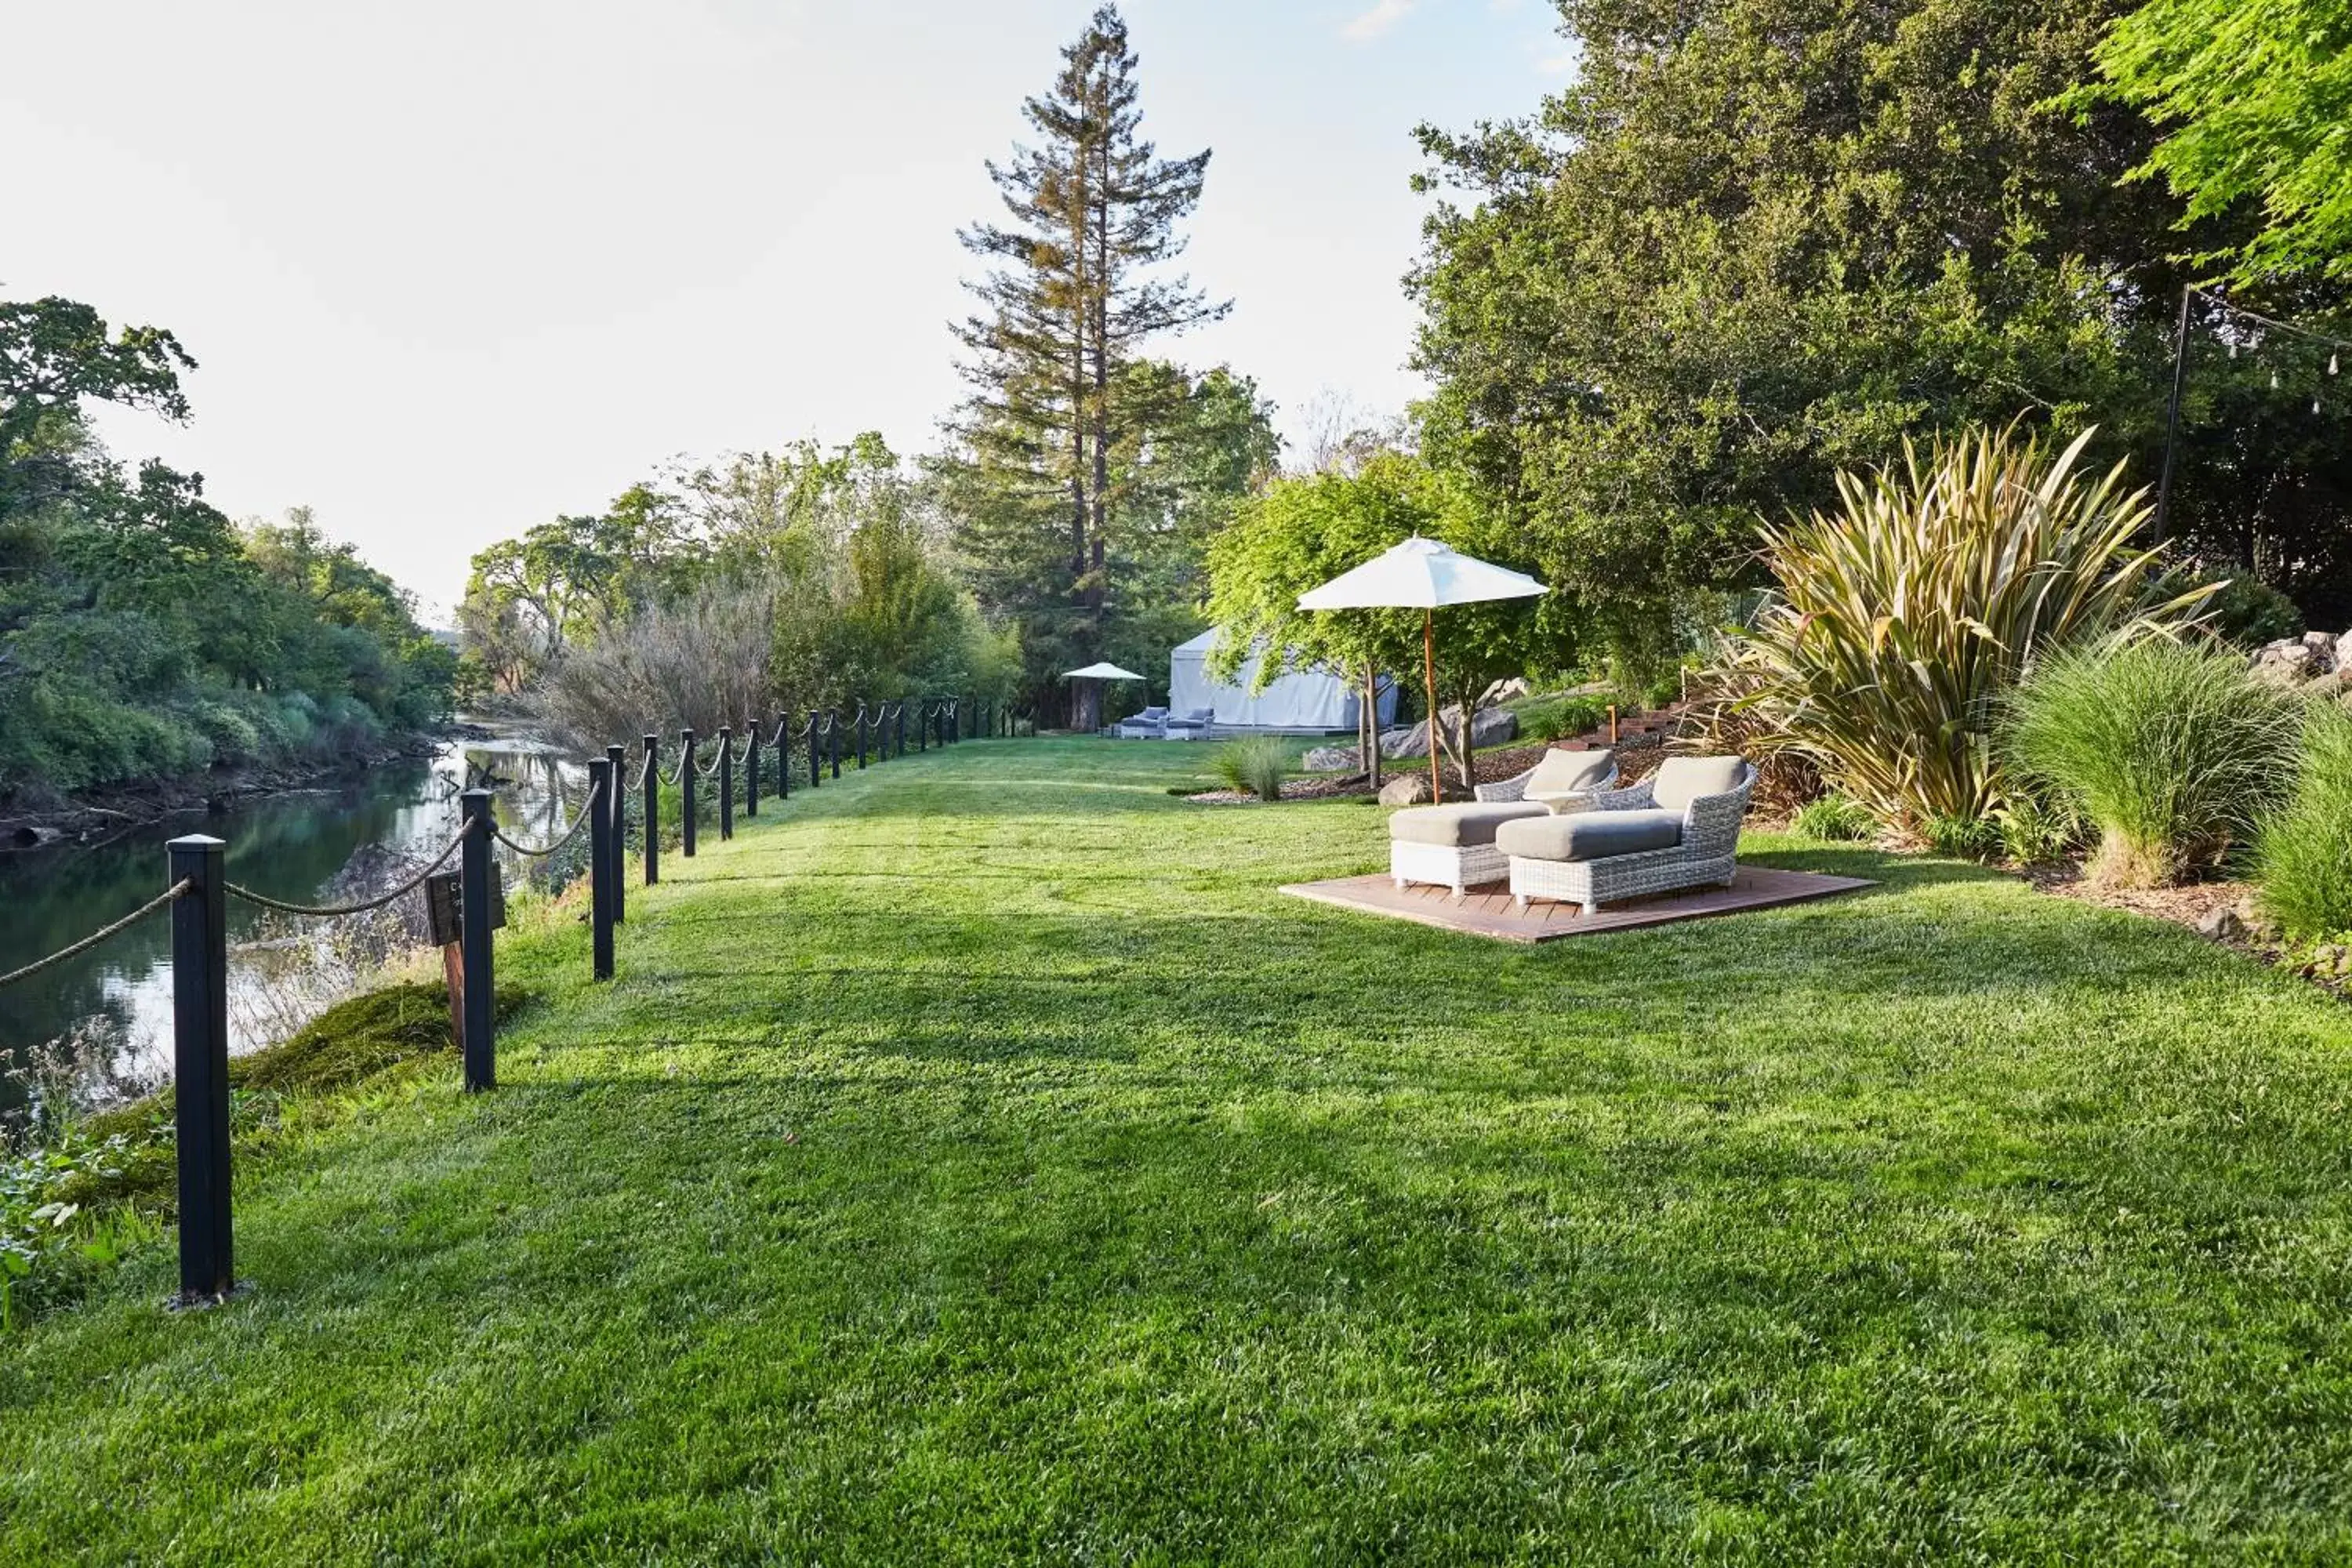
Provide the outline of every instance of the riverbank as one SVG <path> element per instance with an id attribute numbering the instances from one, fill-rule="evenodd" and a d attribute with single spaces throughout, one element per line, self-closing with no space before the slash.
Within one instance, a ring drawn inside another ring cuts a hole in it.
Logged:
<path id="1" fill-rule="evenodd" d="M 501 1036 L 499 1091 L 468 1099 L 437 1050 L 298 1119 L 238 1181 L 239 1299 L 215 1311 L 167 1314 L 171 1249 L 158 1243 L 0 1349 L 0 1509 L 25 1559 L 294 1563 L 331 1560 L 1549 1560 L 1586 1547 L 1605 1560 L 2340 1558 L 2352 1552 L 2352 1336 L 2342 1317 L 2347 1199 L 2339 1109 L 2352 1094 L 2352 1014 L 2305 986 L 2168 925 L 2057 899 L 1959 862 L 1750 835 L 1757 864 L 1871 877 L 1877 889 L 1836 900 L 1522 950 L 1298 903 L 1276 887 L 1380 865 L 1381 816 L 1345 801 L 1210 810 L 1169 795 L 1206 766 L 1196 748 L 1028 740 L 961 743 L 795 793 L 630 896 L 613 983 L 588 980 L 588 933 L 571 918 L 523 922 L 499 940 L 499 979 L 534 998 Z"/>
<path id="2" fill-rule="evenodd" d="M 261 796 L 335 789 L 376 768 L 400 762 L 426 760 L 450 741 L 492 740 L 496 733 L 478 725 L 460 722 L 384 740 L 362 751 L 318 764 L 210 770 L 204 773 L 55 796 L 38 804 L 17 803 L 0 808 L 0 856 L 66 844 L 94 845 L 173 817 L 226 810 Z"/>

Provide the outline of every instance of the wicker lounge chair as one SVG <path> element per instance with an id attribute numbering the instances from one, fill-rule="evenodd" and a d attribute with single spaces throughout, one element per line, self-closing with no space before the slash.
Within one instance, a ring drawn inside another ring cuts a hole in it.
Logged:
<path id="1" fill-rule="evenodd" d="M 1181 715 L 1171 715 L 1163 721 L 1163 738 L 1173 740 L 1208 739 L 1214 726 L 1214 708 L 1192 709 Z"/>
<path id="2" fill-rule="evenodd" d="M 1391 877 L 1400 890 L 1413 881 L 1447 887 L 1459 898 L 1469 886 L 1502 880 L 1508 871 L 1506 858 L 1496 839 L 1502 825 L 1519 818 L 1581 809 L 1619 776 L 1612 752 L 1553 751 L 1528 772 L 1495 784 L 1477 786 L 1475 802 L 1404 808 L 1390 817 Z"/>
<path id="3" fill-rule="evenodd" d="M 1730 885 L 1736 873 L 1738 833 L 1758 776 L 1753 766 L 1738 758 L 1669 758 L 1654 777 L 1628 789 L 1599 793 L 1591 810 L 1560 816 L 1521 816 L 1497 828 L 1496 846 L 1506 858 L 1511 893 L 1521 909 L 1532 899 L 1576 901 L 1591 915 L 1604 902 L 1708 885 Z"/>
<path id="4" fill-rule="evenodd" d="M 1122 721 L 1116 727 L 1116 736 L 1121 739 L 1163 739 L 1170 710 L 1163 706 L 1148 707 L 1139 713 Z"/>

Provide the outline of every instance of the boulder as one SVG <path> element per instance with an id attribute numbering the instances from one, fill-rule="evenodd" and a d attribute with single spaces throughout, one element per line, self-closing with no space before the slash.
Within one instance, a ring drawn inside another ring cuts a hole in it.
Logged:
<path id="1" fill-rule="evenodd" d="M 1351 772 L 1360 771 L 1361 766 L 1356 746 L 1325 746 L 1310 749 L 1302 755 L 1301 765 L 1304 770 L 1316 773 Z"/>
<path id="2" fill-rule="evenodd" d="M 1476 711 L 1472 721 L 1472 743 L 1474 750 L 1507 743 L 1517 737 L 1518 722 L 1516 714 L 1505 709 L 1490 708 Z M 1380 749 L 1383 758 L 1399 759 L 1427 755 L 1427 726 L 1425 721 L 1386 731 L 1381 737 Z M 1440 722 L 1449 735 L 1458 721 L 1458 708 L 1450 708 L 1441 711 Z"/>
<path id="3" fill-rule="evenodd" d="M 1427 803 L 1431 797 L 1430 781 L 1424 773 L 1413 773 L 1400 775 L 1385 783 L 1379 794 L 1379 801 L 1383 806 L 1400 807 Z"/>
<path id="4" fill-rule="evenodd" d="M 2246 922 L 2235 907 L 2224 905 L 2208 910 L 2197 922 L 2196 929 L 2200 936 L 2216 942 L 2227 942 L 2243 939 L 2247 933 Z"/>
<path id="5" fill-rule="evenodd" d="M 2336 637 L 2325 632 L 2309 632 L 2301 639 L 2304 646 L 2311 649 L 2314 657 L 2314 673 L 2322 675 L 2333 672 L 2339 664 Z"/>
<path id="6" fill-rule="evenodd" d="M 2299 686 L 2319 673 L 2317 652 L 2309 645 L 2298 639 L 2284 639 L 2265 646 L 2255 657 L 2252 668 L 2256 678 L 2277 685 L 2290 687 Z"/>

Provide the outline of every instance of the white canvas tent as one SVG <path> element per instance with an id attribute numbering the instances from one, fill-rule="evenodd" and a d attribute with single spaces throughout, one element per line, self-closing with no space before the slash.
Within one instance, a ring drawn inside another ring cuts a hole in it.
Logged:
<path id="1" fill-rule="evenodd" d="M 1178 716 L 1201 709 L 1213 709 L 1217 727 L 1322 731 L 1351 731 L 1357 728 L 1360 689 L 1336 673 L 1322 669 L 1286 672 L 1260 691 L 1250 690 L 1260 663 L 1254 654 L 1230 684 L 1212 679 L 1206 664 L 1220 635 L 1213 627 L 1171 651 L 1169 708 Z M 1395 683 L 1385 679 L 1378 706 L 1382 726 L 1393 721 L 1396 703 Z"/>

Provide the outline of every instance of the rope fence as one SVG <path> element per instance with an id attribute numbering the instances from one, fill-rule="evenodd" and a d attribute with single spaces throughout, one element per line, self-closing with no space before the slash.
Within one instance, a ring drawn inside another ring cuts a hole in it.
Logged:
<path id="1" fill-rule="evenodd" d="M 469 775 L 458 799 L 462 825 L 427 863 L 380 895 L 341 905 L 307 905 L 274 898 L 225 879 L 225 843 L 199 834 L 169 841 L 170 886 L 139 908 L 68 945 L 0 976 L 1 990 L 79 957 L 168 908 L 172 911 L 175 1142 L 179 1176 L 180 1305 L 220 1301 L 235 1288 L 230 1202 L 226 908 L 230 900 L 301 919 L 330 920 L 369 914 L 424 889 L 432 944 L 442 949 L 467 1093 L 495 1089 L 493 931 L 503 924 L 504 899 L 493 844 L 523 859 L 546 861 L 587 834 L 592 968 L 599 982 L 614 975 L 615 928 L 625 921 L 624 889 L 630 827 L 627 748 L 615 744 L 587 762 L 590 790 L 562 836 L 541 847 L 523 843 L 497 826 L 493 794 Z M 857 705 L 849 719 L 832 708 L 812 708 L 796 728 L 790 708 L 777 712 L 772 733 L 775 796 L 789 800 L 795 768 L 804 762 L 810 788 L 842 775 L 845 725 L 851 730 L 854 764 L 859 770 L 916 750 L 1019 732 L 1019 721 L 1004 704 L 948 697 Z M 698 853 L 698 783 L 716 775 L 719 835 L 731 837 L 737 798 L 756 816 L 763 783 L 762 726 L 756 718 L 722 731 L 707 763 L 698 759 L 696 731 L 680 730 L 676 764 L 664 766 L 661 733 L 646 731 L 635 779 L 645 886 L 659 881 L 664 785 L 682 792 L 679 841 L 685 857 Z"/>
<path id="2" fill-rule="evenodd" d="M 421 887 L 459 848 L 473 827 L 470 823 L 451 838 L 432 861 L 401 885 L 375 898 L 353 904 L 330 907 L 305 906 L 277 900 L 235 883 L 224 883 L 224 891 L 245 903 L 279 913 L 308 918 L 341 918 L 372 912 L 388 906 Z"/>
<path id="3" fill-rule="evenodd" d="M 91 951 L 175 901 L 189 891 L 192 884 L 184 878 L 172 885 L 166 891 L 123 917 L 53 952 L 0 976 L 0 989 L 32 977 Z"/>

